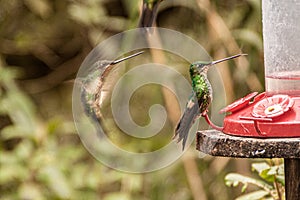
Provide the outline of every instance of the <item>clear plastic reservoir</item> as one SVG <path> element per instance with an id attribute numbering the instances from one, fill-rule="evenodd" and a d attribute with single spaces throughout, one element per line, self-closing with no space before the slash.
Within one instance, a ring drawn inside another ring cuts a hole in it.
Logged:
<path id="1" fill-rule="evenodd" d="M 295 96 L 300 96 L 300 0 L 286 0 L 282 1 L 278 0 L 262 0 L 263 22 L 264 55 L 266 83 L 266 90 L 268 94 L 287 94 Z"/>

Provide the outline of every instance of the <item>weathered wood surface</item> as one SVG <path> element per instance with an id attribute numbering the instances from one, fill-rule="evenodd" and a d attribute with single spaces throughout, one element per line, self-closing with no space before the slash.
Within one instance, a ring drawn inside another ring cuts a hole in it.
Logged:
<path id="1" fill-rule="evenodd" d="M 234 157 L 247 158 L 300 158 L 300 138 L 256 138 L 244 137 L 232 136 L 228 135 L 216 130 L 207 130 L 205 131 L 201 131 L 197 133 L 197 144 L 196 148 L 200 151 L 207 154 L 214 156 Z"/>

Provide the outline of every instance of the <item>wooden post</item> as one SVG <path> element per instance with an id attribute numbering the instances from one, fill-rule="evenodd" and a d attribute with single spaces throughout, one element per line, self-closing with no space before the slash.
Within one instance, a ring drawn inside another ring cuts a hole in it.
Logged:
<path id="1" fill-rule="evenodd" d="M 214 156 L 232 157 L 247 158 L 284 158 L 285 176 L 285 194 L 287 200 L 300 200 L 300 138 L 260 138 L 240 137 L 228 135 L 216 130 L 209 130 L 205 131 L 197 132 L 197 144 L 196 148 L 200 151 L 207 154 Z"/>
<path id="2" fill-rule="evenodd" d="M 286 158 L 285 160 L 284 158 L 285 179 L 285 185 L 286 199 L 289 200 L 299 200 L 300 198 L 300 159 L 290 159 Z"/>

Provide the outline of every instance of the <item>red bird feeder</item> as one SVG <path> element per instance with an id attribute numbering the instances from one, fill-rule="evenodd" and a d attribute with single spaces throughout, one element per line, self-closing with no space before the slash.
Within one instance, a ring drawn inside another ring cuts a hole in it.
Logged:
<path id="1" fill-rule="evenodd" d="M 300 89 L 300 27 L 299 23 L 300 15 L 300 0 L 286 1 L 262 0 L 263 20 L 264 52 L 266 91 L 260 94 L 256 92 L 250 94 L 236 101 L 219 112 L 228 114 L 225 118 L 223 127 L 218 127 L 211 122 L 208 116 L 204 116 L 206 120 L 215 130 L 201 131 L 197 133 L 197 149 L 205 153 L 215 156 L 240 157 L 243 158 L 284 158 L 285 178 L 285 189 L 286 199 L 291 200 L 300 200 Z"/>
<path id="2" fill-rule="evenodd" d="M 212 127 L 227 134 L 238 136 L 257 137 L 270 137 L 274 138 L 291 137 L 300 137 L 300 27 L 299 23 L 300 15 L 300 1 L 287 1 L 283 2 L 267 0 L 262 2 L 263 14 L 264 57 L 265 63 L 265 74 L 266 92 L 259 94 L 256 92 L 252 93 L 221 110 L 222 113 L 228 113 L 224 120 L 224 127 L 217 127 L 205 116 Z"/>
<path id="3" fill-rule="evenodd" d="M 268 96 L 267 93 L 263 93 L 256 95 L 258 93 L 252 93 L 223 109 L 220 112 L 230 112 L 231 114 L 227 115 L 224 120 L 224 126 L 222 130 L 225 133 L 238 136 L 261 137 L 300 137 L 300 96 L 292 96 L 284 94 L 279 94 Z"/>

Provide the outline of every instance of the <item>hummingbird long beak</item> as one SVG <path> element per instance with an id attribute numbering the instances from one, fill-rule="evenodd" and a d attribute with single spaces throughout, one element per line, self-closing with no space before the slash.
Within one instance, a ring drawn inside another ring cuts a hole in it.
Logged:
<path id="1" fill-rule="evenodd" d="M 225 58 L 215 61 L 213 61 L 212 60 L 211 65 L 219 64 L 218 63 L 226 61 L 232 59 L 242 56 L 246 56 L 249 54 L 239 54 Z"/>
<path id="2" fill-rule="evenodd" d="M 140 52 L 133 54 L 123 58 L 116 60 L 111 62 L 110 65 L 114 65 L 126 60 L 132 58 L 141 54 L 145 52 L 144 51 L 140 51 Z"/>

